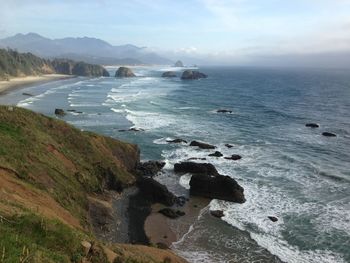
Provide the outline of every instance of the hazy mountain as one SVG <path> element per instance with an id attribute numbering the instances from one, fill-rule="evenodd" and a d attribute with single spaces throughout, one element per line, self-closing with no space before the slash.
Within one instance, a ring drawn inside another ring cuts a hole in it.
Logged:
<path id="1" fill-rule="evenodd" d="M 21 52 L 30 52 L 36 55 L 49 58 L 55 57 L 77 59 L 85 61 L 89 63 L 110 64 L 172 64 L 172 61 L 153 52 L 149 52 L 146 48 L 139 47 L 129 44 L 117 46 L 114 46 L 105 41 L 99 39 L 87 37 L 77 38 L 49 39 L 35 33 L 29 33 L 27 34 L 18 34 L 14 36 L 2 39 L 0 39 L 0 46 L 15 49 Z"/>

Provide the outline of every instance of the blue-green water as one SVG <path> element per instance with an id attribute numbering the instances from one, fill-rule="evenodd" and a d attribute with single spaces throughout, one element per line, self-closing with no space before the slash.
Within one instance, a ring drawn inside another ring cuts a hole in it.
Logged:
<path id="1" fill-rule="evenodd" d="M 247 201 L 244 205 L 213 200 L 209 206 L 213 209 L 223 209 L 225 213 L 224 222 L 213 218 L 205 211 L 182 239 L 173 245 L 173 249 L 192 262 L 279 262 L 279 258 L 286 262 L 350 262 L 350 71 L 336 70 L 288 70 L 241 68 L 201 68 L 210 78 L 197 81 L 182 81 L 178 79 L 163 79 L 159 77 L 166 68 L 154 67 L 140 67 L 134 69 L 139 77 L 132 79 L 100 78 L 96 79 L 79 78 L 51 83 L 29 88 L 24 91 L 37 95 L 29 98 L 21 95 L 23 90 L 14 92 L 0 98 L 0 103 L 13 103 L 52 116 L 55 108 L 72 109 L 84 112 L 82 114 L 70 113 L 63 119 L 84 130 L 91 130 L 140 144 L 143 159 L 164 159 L 167 163 L 164 174 L 158 178 L 176 192 L 183 194 L 188 186 L 189 176 L 178 177 L 172 173 L 173 164 L 191 157 L 205 157 L 216 166 L 220 173 L 232 176 L 244 187 Z M 241 154 L 243 159 L 236 162 L 207 156 L 211 151 L 200 150 L 184 145 L 170 145 L 166 143 L 166 138 L 182 138 L 190 141 L 195 139 L 215 144 L 224 155 Z M 133 126 L 145 129 L 145 132 L 118 132 Z M 321 124 L 319 129 L 305 128 L 307 121 Z M 338 137 L 328 138 L 320 134 L 325 131 L 334 132 Z M 233 114 L 217 114 L 216 109 L 231 109 Z M 267 216 L 278 216 L 278 222 L 272 223 Z M 232 149 L 225 148 L 224 143 L 234 144 Z M 115 68 L 110 68 L 113 76 Z"/>

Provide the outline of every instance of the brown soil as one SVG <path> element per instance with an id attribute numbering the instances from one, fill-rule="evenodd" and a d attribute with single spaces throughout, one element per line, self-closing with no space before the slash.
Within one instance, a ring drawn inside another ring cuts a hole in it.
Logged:
<path id="1" fill-rule="evenodd" d="M 6 169 L 0 168 L 0 200 L 6 200 L 6 202 L 0 202 L 1 210 L 15 213 L 20 211 L 14 211 L 12 204 L 16 204 L 17 206 L 21 206 L 47 217 L 54 219 L 58 219 L 66 224 L 77 228 L 81 228 L 80 222 L 65 209 L 60 206 L 55 200 L 46 193 L 42 191 L 35 189 L 28 184 L 25 183 L 16 178 L 16 176 Z"/>

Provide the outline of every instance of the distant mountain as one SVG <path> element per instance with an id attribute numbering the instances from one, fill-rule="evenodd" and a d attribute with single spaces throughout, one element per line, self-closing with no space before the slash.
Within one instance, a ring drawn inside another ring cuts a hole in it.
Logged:
<path id="1" fill-rule="evenodd" d="M 87 37 L 77 38 L 49 39 L 35 33 L 29 33 L 27 34 L 17 34 L 11 37 L 0 39 L 0 46 L 15 49 L 21 52 L 30 52 L 41 57 L 52 58 L 68 58 L 77 60 L 78 59 L 90 63 L 94 63 L 110 65 L 115 64 L 129 64 L 133 65 L 138 64 L 172 64 L 172 61 L 153 52 L 149 52 L 146 48 L 139 47 L 129 44 L 117 46 L 114 46 L 105 41 L 99 39 Z"/>

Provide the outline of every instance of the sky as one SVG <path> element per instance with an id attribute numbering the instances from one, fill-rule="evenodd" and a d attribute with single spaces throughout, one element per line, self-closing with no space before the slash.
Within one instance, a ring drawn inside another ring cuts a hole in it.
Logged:
<path id="1" fill-rule="evenodd" d="M 335 61 L 344 56 L 336 54 L 350 54 L 350 0 L 199 0 L 95 0 L 38 0 L 34 1 L 26 0 L 0 0 L 0 38 L 20 33 L 36 32 L 48 38 L 80 37 L 86 36 L 99 38 L 115 45 L 128 43 L 148 48 L 171 57 L 188 57 L 219 63 L 228 64 L 233 61 L 243 64 L 251 61 L 260 62 L 286 59 L 292 64 L 292 57 L 307 59 L 323 56 L 332 56 Z"/>

